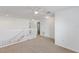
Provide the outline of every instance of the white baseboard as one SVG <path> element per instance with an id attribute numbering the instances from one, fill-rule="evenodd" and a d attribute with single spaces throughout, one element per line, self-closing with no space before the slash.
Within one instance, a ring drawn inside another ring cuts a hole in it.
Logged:
<path id="1" fill-rule="evenodd" d="M 55 43 L 55 45 L 56 45 L 63 48 L 73 52 L 75 53 L 79 53 L 78 52 L 74 50 L 67 47 L 65 47 L 59 44 Z"/>

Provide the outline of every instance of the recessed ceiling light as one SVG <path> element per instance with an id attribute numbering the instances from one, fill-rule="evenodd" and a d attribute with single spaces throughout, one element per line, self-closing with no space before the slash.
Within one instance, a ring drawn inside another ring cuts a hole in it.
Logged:
<path id="1" fill-rule="evenodd" d="M 38 14 L 40 12 L 36 11 L 35 10 L 34 14 Z"/>

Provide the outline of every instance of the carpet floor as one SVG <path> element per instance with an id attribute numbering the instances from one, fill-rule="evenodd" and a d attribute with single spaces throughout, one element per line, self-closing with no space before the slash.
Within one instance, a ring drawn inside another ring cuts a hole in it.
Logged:
<path id="1" fill-rule="evenodd" d="M 0 48 L 0 53 L 73 53 L 73 51 L 71 51 L 62 47 L 58 46 L 54 44 L 54 40 L 52 39 L 47 38 L 39 36 L 37 38 L 30 40 L 29 40 L 19 43 L 12 45 L 2 48 Z"/>

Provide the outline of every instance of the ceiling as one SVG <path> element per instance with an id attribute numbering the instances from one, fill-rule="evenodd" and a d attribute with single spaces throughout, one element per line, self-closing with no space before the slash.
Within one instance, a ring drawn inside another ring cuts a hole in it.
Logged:
<path id="1" fill-rule="evenodd" d="M 33 18 L 38 19 L 42 17 L 44 17 L 42 16 L 47 14 L 45 12 L 51 11 L 50 12 L 52 13 L 57 11 L 60 10 L 67 8 L 70 8 L 67 6 L 0 6 L 0 16 L 9 16 L 16 17 L 25 18 L 32 19 Z M 37 9 L 42 11 L 39 12 L 39 15 L 35 15 L 34 13 L 35 9 L 36 11 Z"/>

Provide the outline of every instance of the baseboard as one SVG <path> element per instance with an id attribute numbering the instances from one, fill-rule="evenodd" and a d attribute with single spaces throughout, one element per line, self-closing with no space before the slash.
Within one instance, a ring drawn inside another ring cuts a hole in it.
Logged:
<path id="1" fill-rule="evenodd" d="M 65 49 L 73 52 L 74 53 L 79 53 L 71 49 L 67 48 L 66 48 L 63 46 L 61 46 L 57 44 L 54 45 L 56 45 Z M 40 36 L 45 38 L 52 39 L 54 40 L 54 44 L 55 43 L 55 39 L 50 37 L 42 36 L 40 34 Z"/>
<path id="2" fill-rule="evenodd" d="M 79 53 L 73 50 L 60 45 L 56 44 L 54 45 L 56 45 L 63 48 L 72 52 L 73 53 Z"/>

